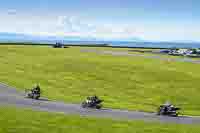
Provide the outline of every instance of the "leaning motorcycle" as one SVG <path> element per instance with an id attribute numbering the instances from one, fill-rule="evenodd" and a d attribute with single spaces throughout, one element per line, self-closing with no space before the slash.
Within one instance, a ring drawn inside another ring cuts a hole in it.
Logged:
<path id="1" fill-rule="evenodd" d="M 179 113 L 178 111 L 181 109 L 177 107 L 168 107 L 161 105 L 158 109 L 158 110 L 157 114 L 160 115 L 172 116 L 173 117 L 178 117 Z"/>
<path id="2" fill-rule="evenodd" d="M 25 90 L 26 97 L 29 98 L 38 100 L 40 98 L 40 94 L 38 93 L 34 93 L 34 91 L 30 90 Z"/>
<path id="3" fill-rule="evenodd" d="M 100 100 L 94 101 L 87 100 L 81 103 L 83 104 L 81 106 L 84 108 L 90 108 L 101 109 L 102 108 L 102 104 L 100 104 L 104 101 L 102 100 Z"/>

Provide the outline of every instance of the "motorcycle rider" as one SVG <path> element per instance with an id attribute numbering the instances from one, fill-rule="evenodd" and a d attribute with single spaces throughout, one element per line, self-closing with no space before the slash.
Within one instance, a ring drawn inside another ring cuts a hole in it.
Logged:
<path id="1" fill-rule="evenodd" d="M 93 104 L 97 102 L 98 101 L 98 97 L 95 95 L 93 96 L 91 96 L 87 97 L 86 102 L 89 103 L 93 103 Z"/>
<path id="2" fill-rule="evenodd" d="M 173 106 L 168 100 L 164 105 L 164 110 L 165 112 L 170 111 L 172 106 Z"/>
<path id="3" fill-rule="evenodd" d="M 95 95 L 91 97 L 93 103 L 97 103 L 99 99 L 97 99 L 99 98 Z"/>
<path id="4" fill-rule="evenodd" d="M 179 112 L 176 112 L 181 109 L 174 106 L 174 105 L 169 102 L 164 103 L 166 104 L 160 105 L 160 106 L 159 110 L 158 115 L 165 115 L 174 116 L 178 116 Z"/>
<path id="5" fill-rule="evenodd" d="M 163 108 L 165 113 L 166 113 L 173 110 L 175 108 L 174 105 L 173 105 L 169 102 L 167 101 L 164 105 L 163 103 Z"/>
<path id="6" fill-rule="evenodd" d="M 90 103 L 91 101 L 91 97 L 88 96 L 86 99 L 86 103 Z"/>
<path id="7" fill-rule="evenodd" d="M 40 94 L 41 90 L 39 85 L 37 84 L 32 90 L 32 92 L 36 94 Z"/>

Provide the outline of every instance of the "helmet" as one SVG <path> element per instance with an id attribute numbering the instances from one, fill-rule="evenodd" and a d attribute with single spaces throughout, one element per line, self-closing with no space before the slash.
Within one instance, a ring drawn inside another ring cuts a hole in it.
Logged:
<path id="1" fill-rule="evenodd" d="M 39 87 L 39 84 L 37 82 L 36 87 Z"/>
<path id="2" fill-rule="evenodd" d="M 166 106 L 170 106 L 172 104 L 168 101 L 166 101 L 164 105 Z"/>

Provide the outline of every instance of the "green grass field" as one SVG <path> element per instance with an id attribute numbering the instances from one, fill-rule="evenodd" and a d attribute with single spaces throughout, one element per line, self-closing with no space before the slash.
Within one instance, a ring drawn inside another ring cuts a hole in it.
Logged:
<path id="1" fill-rule="evenodd" d="M 34 112 L 30 110 L 24 109 L 16 109 L 12 107 L 0 107 L 0 115 L 1 113 L 0 122 L 0 133 L 67 133 L 122 133 L 196 133 L 200 132 L 200 127 L 197 125 L 191 125 L 171 124 L 151 123 L 147 123 L 140 121 L 117 121 L 106 119 L 87 118 L 76 116 L 66 116 L 62 114 L 55 114 L 43 112 Z"/>
<path id="2" fill-rule="evenodd" d="M 86 48 L 74 47 L 63 49 L 54 49 L 50 47 L 34 46 L 0 46 L 0 81 L 16 87 L 20 90 L 32 87 L 36 83 L 40 83 L 44 95 L 50 99 L 63 101 L 73 103 L 80 103 L 87 95 L 97 94 L 105 100 L 104 104 L 106 107 L 127 109 L 131 110 L 148 111 L 155 111 L 158 105 L 168 100 L 184 109 L 183 113 L 187 115 L 200 115 L 200 72 L 199 65 L 190 63 L 165 61 L 154 59 L 149 59 L 141 57 L 137 57 L 102 55 L 98 55 L 94 53 L 86 53 L 80 52 L 80 49 L 98 49 L 102 50 L 105 48 Z"/>

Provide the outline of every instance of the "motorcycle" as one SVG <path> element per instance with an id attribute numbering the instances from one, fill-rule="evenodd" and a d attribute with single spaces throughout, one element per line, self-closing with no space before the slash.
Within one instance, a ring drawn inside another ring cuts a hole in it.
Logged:
<path id="1" fill-rule="evenodd" d="M 92 100 L 88 100 L 88 99 L 81 103 L 83 104 L 81 106 L 84 108 L 90 108 L 101 109 L 102 108 L 102 104 L 100 104 L 104 101 L 102 100 L 101 100 L 97 98 L 97 99 Z"/>
<path id="2" fill-rule="evenodd" d="M 177 111 L 181 109 L 177 107 L 175 107 L 172 105 L 166 105 L 168 106 L 164 105 L 161 105 L 158 109 L 157 115 L 158 114 L 159 115 L 163 115 L 175 117 L 178 117 L 179 113 L 179 112 Z"/>
<path id="3" fill-rule="evenodd" d="M 37 93 L 30 89 L 26 89 L 28 90 L 25 90 L 26 97 L 29 98 L 38 100 L 40 97 L 40 93 Z"/>

